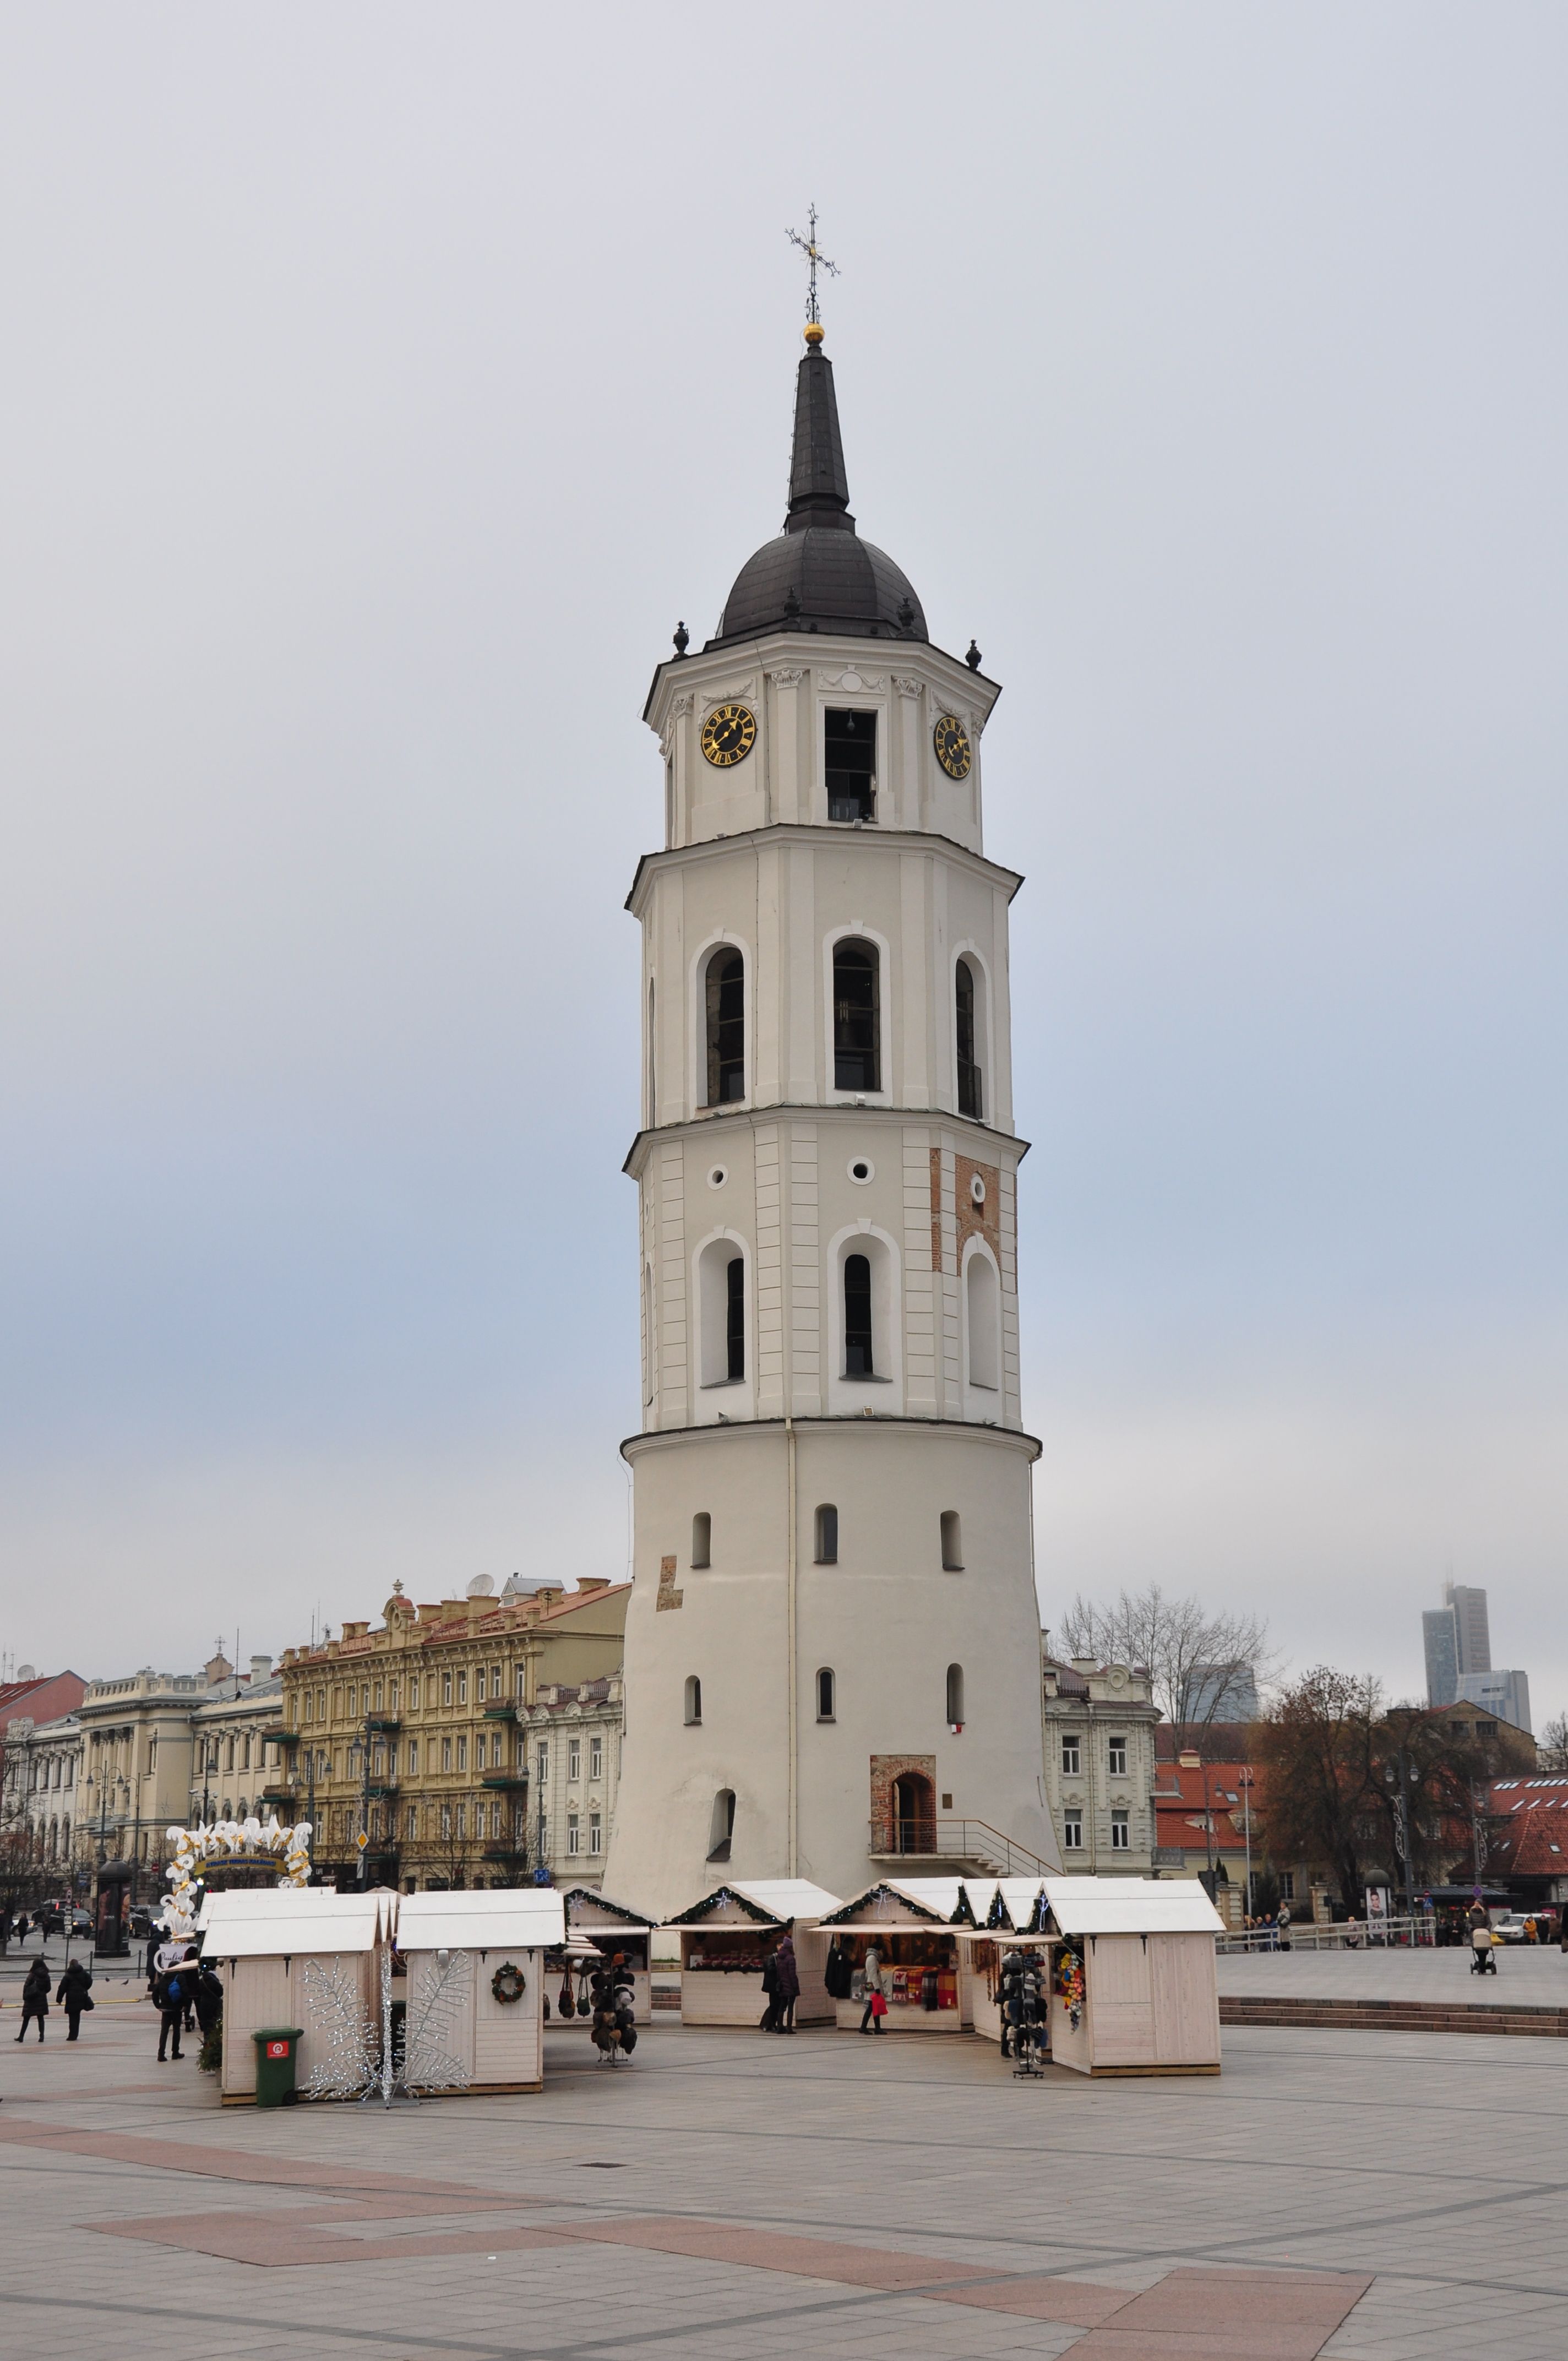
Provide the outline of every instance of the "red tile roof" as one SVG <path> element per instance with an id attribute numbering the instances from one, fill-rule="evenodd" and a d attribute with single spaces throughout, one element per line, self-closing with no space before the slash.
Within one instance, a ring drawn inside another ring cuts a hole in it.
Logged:
<path id="1" fill-rule="evenodd" d="M 1520 1776 L 1491 1782 L 1487 1803 L 1493 1820 L 1488 1862 L 1490 1874 L 1568 1877 L 1568 1777 Z"/>

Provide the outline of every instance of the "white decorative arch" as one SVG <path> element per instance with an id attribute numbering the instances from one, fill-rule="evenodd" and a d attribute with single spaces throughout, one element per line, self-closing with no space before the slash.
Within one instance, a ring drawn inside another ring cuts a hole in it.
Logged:
<path id="1" fill-rule="evenodd" d="M 829 1240 L 827 1252 L 829 1345 L 827 1396 L 831 1413 L 841 1415 L 869 1411 L 884 1415 L 901 1415 L 905 1398 L 904 1367 L 902 1256 L 895 1238 L 867 1217 L 839 1229 Z M 874 1374 L 871 1378 L 845 1377 L 843 1268 L 848 1255 L 864 1252 L 872 1265 L 873 1361 Z"/>
<path id="2" fill-rule="evenodd" d="M 688 963 L 688 1105 L 693 1111 L 707 1104 L 707 1021 L 705 981 L 707 963 L 713 953 L 721 947 L 738 950 L 743 957 L 745 1092 L 741 1099 L 728 1104 L 734 1112 L 751 1106 L 754 1076 L 756 968 L 751 942 L 733 929 L 720 928 L 712 930 L 696 945 Z"/>
<path id="3" fill-rule="evenodd" d="M 859 918 L 831 928 L 823 939 L 824 1100 L 829 1104 L 892 1104 L 892 948 L 888 937 Z M 876 948 L 879 959 L 878 1000 L 879 1030 L 878 1059 L 882 1087 L 876 1092 L 839 1091 L 835 1080 L 834 1013 L 834 946 L 847 939 L 862 939 Z"/>
<path id="4" fill-rule="evenodd" d="M 311 1870 L 310 1846 L 314 1829 L 308 1821 L 286 1828 L 273 1817 L 264 1826 L 254 1815 L 241 1823 L 233 1819 L 200 1824 L 194 1828 L 170 1827 L 166 1835 L 174 1848 L 174 1857 L 165 1872 L 171 1887 L 163 1919 L 172 1937 L 195 1935 L 194 1873 L 204 1861 L 256 1861 L 280 1866 L 280 1887 L 307 1886 Z"/>

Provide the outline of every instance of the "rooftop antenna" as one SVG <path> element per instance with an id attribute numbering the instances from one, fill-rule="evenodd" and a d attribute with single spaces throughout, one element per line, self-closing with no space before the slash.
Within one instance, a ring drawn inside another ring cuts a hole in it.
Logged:
<path id="1" fill-rule="evenodd" d="M 793 229 L 786 229 L 786 236 L 807 257 L 809 268 L 807 304 L 807 324 L 804 333 L 806 343 L 813 347 L 820 346 L 824 337 L 818 309 L 817 271 L 819 267 L 832 276 L 839 275 L 838 266 L 821 252 L 817 242 L 817 212 L 814 204 L 808 209 L 808 236 L 803 236 Z"/>

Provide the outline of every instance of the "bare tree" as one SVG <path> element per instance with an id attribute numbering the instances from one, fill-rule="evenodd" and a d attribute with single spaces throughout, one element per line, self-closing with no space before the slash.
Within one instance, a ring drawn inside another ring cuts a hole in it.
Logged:
<path id="1" fill-rule="evenodd" d="M 1548 1720 L 1541 1730 L 1538 1742 L 1538 1765 L 1542 1773 L 1568 1774 L 1568 1713 L 1560 1713 Z"/>
<path id="2" fill-rule="evenodd" d="M 1188 1742 L 1202 1743 L 1213 1723 L 1238 1719 L 1223 1708 L 1245 1675 L 1255 1687 L 1269 1679 L 1275 1668 L 1267 1651 L 1267 1620 L 1227 1611 L 1209 1612 L 1196 1598 L 1169 1598 L 1156 1583 L 1135 1596 L 1124 1589 L 1113 1606 L 1103 1606 L 1078 1595 L 1064 1614 L 1060 1631 L 1070 1654 L 1142 1667 L 1149 1673 L 1155 1702 Z"/>

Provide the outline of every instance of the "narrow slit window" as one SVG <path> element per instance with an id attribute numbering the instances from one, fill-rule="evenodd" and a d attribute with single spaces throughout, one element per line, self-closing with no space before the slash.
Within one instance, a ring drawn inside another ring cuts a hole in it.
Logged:
<path id="1" fill-rule="evenodd" d="M 964 1571 L 960 1517 L 958 1511 L 949 1510 L 941 1513 L 940 1523 L 941 1559 L 944 1570 Z"/>
<path id="2" fill-rule="evenodd" d="M 964 1677 L 962 1666 L 953 1663 L 948 1667 L 946 1677 L 946 1718 L 950 1727 L 955 1732 L 962 1729 L 965 1720 L 964 1703 Z"/>
<path id="3" fill-rule="evenodd" d="M 684 1719 L 685 1726 L 696 1726 L 700 1724 L 702 1719 L 702 1701 L 700 1679 L 695 1675 L 689 1675 L 685 1682 Z"/>
<path id="4" fill-rule="evenodd" d="M 875 803 L 877 718 L 874 712 L 829 708 L 825 715 L 825 765 L 829 820 L 843 823 L 872 820 Z"/>
<path id="5" fill-rule="evenodd" d="M 698 1512 L 693 1517 L 690 1564 L 694 1569 L 707 1568 L 710 1564 L 711 1536 L 711 1516 L 709 1512 Z"/>
<path id="6" fill-rule="evenodd" d="M 836 1684 L 834 1672 L 829 1668 L 821 1668 L 817 1675 L 817 1720 L 831 1721 L 835 1719 Z"/>
<path id="7" fill-rule="evenodd" d="M 729 1380 L 742 1379 L 745 1374 L 745 1265 L 742 1257 L 735 1257 L 729 1261 L 727 1271 L 726 1332 L 727 1372 Z"/>
<path id="8" fill-rule="evenodd" d="M 835 943 L 833 960 L 835 1089 L 851 1092 L 880 1091 L 880 997 L 879 956 L 876 946 L 850 937 Z"/>
<path id="9" fill-rule="evenodd" d="M 873 1376 L 873 1351 L 871 1264 L 867 1256 L 856 1254 L 845 1257 L 843 1280 L 845 1353 L 845 1375 L 851 1378 Z"/>
<path id="10" fill-rule="evenodd" d="M 983 1118 L 982 1072 L 977 1059 L 976 1013 L 976 976 L 969 961 L 961 958 L 957 962 L 955 975 L 955 1014 L 956 1021 L 959 1113 L 978 1121 Z"/>
<path id="11" fill-rule="evenodd" d="M 821 1504 L 815 1511 L 815 1562 L 823 1565 L 837 1565 L 839 1554 L 839 1513 L 836 1505 Z"/>
<path id="12" fill-rule="evenodd" d="M 710 957 L 706 970 L 707 1079 L 707 1104 L 716 1105 L 738 1102 L 745 1096 L 745 1009 L 744 959 L 740 951 L 721 948 Z"/>
<path id="13" fill-rule="evenodd" d="M 976 1247 L 965 1269 L 965 1295 L 968 1334 L 969 1379 L 971 1386 L 995 1391 L 1001 1383 L 1000 1294 L 996 1270 L 989 1257 Z"/>

